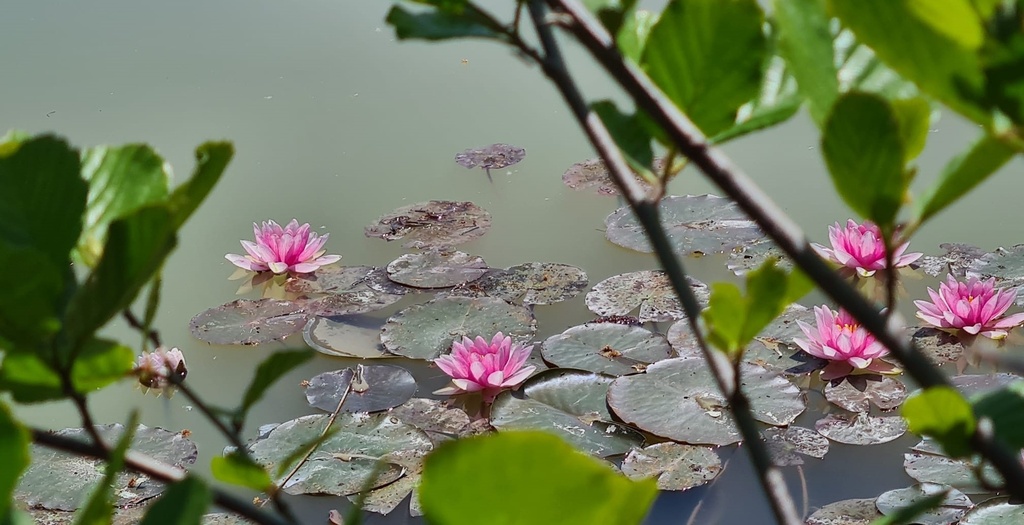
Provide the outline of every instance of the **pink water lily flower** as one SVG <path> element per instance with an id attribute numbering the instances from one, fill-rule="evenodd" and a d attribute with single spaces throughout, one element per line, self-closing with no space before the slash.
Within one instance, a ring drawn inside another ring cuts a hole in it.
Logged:
<path id="1" fill-rule="evenodd" d="M 178 382 L 186 377 L 187 371 L 183 354 L 178 348 L 167 349 L 163 347 L 159 347 L 151 353 L 144 353 L 139 356 L 136 371 L 140 383 L 147 388 L 163 389 L 171 385 L 173 379 Z"/>
<path id="2" fill-rule="evenodd" d="M 528 378 L 535 370 L 536 366 L 523 366 L 531 354 L 533 346 L 526 347 L 513 343 L 510 337 L 498 331 L 489 342 L 478 336 L 474 341 L 465 336 L 462 341 L 454 341 L 451 353 L 439 357 L 434 362 L 443 372 L 452 378 L 450 385 L 433 393 L 440 395 L 449 395 L 476 392 L 482 393 L 485 402 L 490 403 L 503 390 L 516 387 Z"/>
<path id="3" fill-rule="evenodd" d="M 864 370 L 881 373 L 890 373 L 895 371 L 894 365 L 878 359 L 888 354 L 888 350 L 880 343 L 848 313 L 842 310 L 836 312 L 825 306 L 814 307 L 817 327 L 812 327 L 801 321 L 796 321 L 808 339 L 794 339 L 795 343 L 805 352 L 815 357 L 830 361 L 821 373 L 822 380 L 830 380 L 846 376 L 857 370 Z"/>
<path id="4" fill-rule="evenodd" d="M 812 242 L 812 246 L 822 257 L 848 268 L 855 269 L 860 276 L 867 277 L 874 275 L 876 271 L 885 269 L 886 263 L 885 250 L 881 232 L 878 226 L 868 221 L 860 224 L 850 219 L 844 229 L 838 222 L 829 227 L 829 237 L 832 248 L 828 248 Z M 894 267 L 898 268 L 908 266 L 922 256 L 922 253 L 905 253 L 908 247 L 906 243 L 895 248 L 893 255 Z"/>
<path id="5" fill-rule="evenodd" d="M 317 236 L 308 223 L 299 225 L 297 220 L 293 219 L 283 228 L 273 220 L 263 222 L 261 227 L 253 223 L 256 242 L 240 241 L 248 255 L 226 254 L 226 258 L 238 267 L 255 272 L 271 271 L 275 274 L 282 274 L 288 272 L 299 274 L 310 273 L 325 265 L 340 261 L 341 255 L 323 255 L 327 251 L 322 248 L 330 235 Z"/>
<path id="6" fill-rule="evenodd" d="M 960 330 L 971 335 L 979 335 L 993 339 L 1001 339 L 1007 336 L 1009 330 L 1024 323 L 1024 313 L 1001 317 L 1008 310 L 1015 300 L 1018 292 L 1017 288 L 1003 289 L 995 289 L 995 278 L 983 282 L 976 277 L 971 277 L 967 283 L 959 282 L 953 275 L 948 275 L 946 282 L 940 284 L 938 292 L 928 289 L 932 302 L 918 300 L 914 302 L 918 308 L 917 317 L 937 328 L 954 332 Z"/>

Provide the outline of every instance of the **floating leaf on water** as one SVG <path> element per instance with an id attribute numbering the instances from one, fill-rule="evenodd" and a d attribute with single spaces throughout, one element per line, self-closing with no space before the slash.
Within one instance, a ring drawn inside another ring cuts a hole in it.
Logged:
<path id="1" fill-rule="evenodd" d="M 725 445 L 740 442 L 740 436 L 715 381 L 702 358 L 675 358 L 660 361 L 649 366 L 646 373 L 619 377 L 611 385 L 608 396 L 608 404 L 619 418 L 648 432 L 676 441 L 693 444 Z M 751 402 L 754 418 L 771 425 L 788 425 L 804 410 L 805 406 L 800 390 L 776 373 L 744 362 L 740 368 L 743 389 Z"/>
<path id="2" fill-rule="evenodd" d="M 388 264 L 386 270 L 390 279 L 398 283 L 417 288 L 445 288 L 476 280 L 483 276 L 487 271 L 487 264 L 482 258 L 458 251 L 449 251 L 439 250 L 421 253 L 405 254 Z"/>
<path id="3" fill-rule="evenodd" d="M 786 307 L 784 311 L 757 335 L 756 339 L 770 348 L 775 348 L 781 345 L 795 348 L 794 338 L 807 338 L 796 321 L 801 321 L 813 327 L 816 323 L 814 310 L 795 303 Z"/>
<path id="4" fill-rule="evenodd" d="M 433 440 L 436 445 L 440 440 L 461 435 L 468 432 L 472 421 L 468 414 L 462 409 L 449 407 L 442 401 L 431 399 L 413 398 L 391 409 L 387 412 L 400 420 L 416 427 L 427 433 Z"/>
<path id="5" fill-rule="evenodd" d="M 501 169 L 518 163 L 527 155 L 524 148 L 517 147 L 502 143 L 497 143 L 484 147 L 465 150 L 455 156 L 455 162 L 466 168 L 480 167 L 486 169 Z"/>
<path id="6" fill-rule="evenodd" d="M 619 190 L 611 178 L 608 169 L 602 160 L 598 158 L 575 163 L 566 170 L 562 177 L 563 183 L 568 187 L 575 190 L 591 190 L 600 195 L 614 196 L 619 194 Z M 649 191 L 651 187 L 649 183 L 634 174 L 636 181 Z"/>
<path id="7" fill-rule="evenodd" d="M 402 296 L 383 293 L 373 290 L 368 289 L 359 291 L 333 293 L 317 299 L 307 301 L 303 303 L 307 314 L 325 317 L 333 317 L 366 313 L 384 309 L 401 300 Z"/>
<path id="8" fill-rule="evenodd" d="M 692 330 L 688 319 L 682 319 L 672 324 L 669 329 L 666 335 L 668 341 L 679 357 L 702 357 L 702 351 Z"/>
<path id="9" fill-rule="evenodd" d="M 951 525 L 957 522 L 973 504 L 967 496 L 958 490 L 946 486 L 929 483 L 925 483 L 910 487 L 888 491 L 880 495 L 876 500 L 876 506 L 883 515 L 890 515 L 920 500 L 949 489 L 949 492 L 939 507 L 925 511 L 914 517 L 913 522 L 922 525 Z"/>
<path id="10" fill-rule="evenodd" d="M 536 329 L 536 322 L 530 310 L 521 306 L 512 305 L 498 298 L 444 297 L 403 309 L 388 319 L 381 331 L 381 341 L 386 349 L 395 354 L 416 359 L 434 359 L 450 349 L 453 342 L 465 336 L 472 338 L 480 336 L 488 340 L 497 332 L 502 332 L 516 341 L 522 343 L 531 340 Z"/>
<path id="11" fill-rule="evenodd" d="M 643 322 L 656 322 L 680 319 L 685 317 L 682 307 L 665 273 L 661 271 L 647 270 L 616 275 L 597 283 L 586 296 L 585 302 L 589 310 L 599 315 L 627 315 L 639 306 L 639 319 Z M 691 287 L 702 306 L 706 306 L 709 295 L 708 286 L 694 279 L 688 278 Z"/>
<path id="12" fill-rule="evenodd" d="M 346 391 L 349 390 L 341 409 L 350 412 L 374 412 L 395 407 L 409 400 L 416 393 L 417 385 L 412 375 L 405 368 L 389 365 L 357 365 L 355 369 L 348 368 L 320 374 L 311 378 L 305 392 L 308 403 L 312 406 L 328 412 L 334 412 Z M 353 386 L 349 389 L 350 381 Z"/>
<path id="13" fill-rule="evenodd" d="M 702 485 L 715 478 L 722 470 L 720 458 L 710 447 L 702 447 L 666 442 L 639 449 L 632 449 L 624 459 L 621 466 L 622 473 L 631 479 L 656 478 L 659 490 L 682 491 Z"/>
<path id="14" fill-rule="evenodd" d="M 33 508 L 29 508 L 25 510 L 32 518 L 32 522 L 36 525 L 73 525 L 76 521 L 76 513 L 70 511 L 50 510 Z M 136 525 L 141 522 L 147 510 L 146 506 L 138 506 L 127 508 L 114 508 L 112 519 L 109 525 Z M 248 524 L 253 522 L 246 522 L 238 521 L 237 523 L 244 523 Z M 18 524 L 17 519 L 11 523 Z"/>
<path id="15" fill-rule="evenodd" d="M 288 280 L 285 286 L 287 292 L 301 295 L 322 294 L 337 292 L 344 292 L 361 289 L 365 284 L 370 273 L 376 267 L 368 266 L 345 266 L 331 265 L 319 269 L 314 273 L 298 275 Z"/>
<path id="16" fill-rule="evenodd" d="M 675 252 L 686 255 L 701 255 L 727 252 L 765 239 L 763 233 L 731 200 L 713 195 L 688 196 L 670 196 L 663 198 L 659 206 L 661 221 Z M 605 219 L 606 237 L 613 243 L 623 247 L 646 253 L 653 251 L 639 222 L 628 207 L 621 207 Z"/>
<path id="17" fill-rule="evenodd" d="M 211 513 L 203 516 L 201 523 L 203 525 L 254 525 L 255 523 L 232 513 Z"/>
<path id="18" fill-rule="evenodd" d="M 832 403 L 851 412 L 868 412 L 872 403 L 883 410 L 891 410 L 900 405 L 907 398 L 907 388 L 902 382 L 887 376 L 873 375 L 853 375 L 826 384 L 824 391 L 825 398 Z"/>
<path id="19" fill-rule="evenodd" d="M 1014 245 L 1011 249 L 998 248 L 994 253 L 989 253 L 974 262 L 967 270 L 967 276 L 983 279 L 994 277 L 998 287 L 1019 287 L 1024 285 L 1024 244 Z M 1015 304 L 1024 306 L 1024 297 L 1018 294 Z"/>
<path id="20" fill-rule="evenodd" d="M 393 358 L 393 354 L 386 353 L 380 343 L 380 322 L 369 323 L 368 327 L 357 323 L 358 315 L 332 318 L 317 317 L 310 321 L 303 329 L 303 336 L 306 343 L 312 348 L 324 354 L 340 357 L 359 358 L 367 359 L 372 358 Z"/>
<path id="21" fill-rule="evenodd" d="M 939 246 L 947 252 L 941 256 L 924 256 L 917 262 L 921 269 L 929 275 L 944 278 L 946 274 L 951 274 L 960 279 L 965 277 L 967 269 L 988 253 L 980 248 L 971 245 L 954 243 L 944 243 Z"/>
<path id="22" fill-rule="evenodd" d="M 796 350 L 786 346 L 759 344 L 751 344 L 744 350 L 743 361 L 777 371 L 789 377 L 809 374 L 826 366 L 828 361 L 809 355 L 801 350 Z"/>
<path id="23" fill-rule="evenodd" d="M 616 376 L 643 371 L 651 363 L 673 357 L 673 351 L 665 336 L 650 331 L 644 328 L 607 323 L 588 324 L 569 328 L 560 334 L 551 337 L 544 341 L 541 352 L 546 361 L 563 368 L 574 368 Z"/>
<path id="24" fill-rule="evenodd" d="M 904 454 L 904 468 L 909 476 L 922 483 L 936 483 L 953 487 L 963 492 L 971 494 L 990 492 L 977 479 L 974 466 L 969 460 L 954 459 L 945 455 L 938 443 L 926 438 L 912 448 L 911 452 Z M 1002 485 L 1002 478 L 992 465 L 985 465 L 982 470 L 988 482 L 993 485 Z"/>
<path id="25" fill-rule="evenodd" d="M 931 362 L 940 365 L 944 363 L 957 361 L 962 356 L 965 349 L 964 345 L 956 336 L 934 328 L 922 327 L 913 332 L 912 338 L 914 343 L 925 355 Z"/>
<path id="26" fill-rule="evenodd" d="M 885 443 L 897 439 L 907 431 L 907 425 L 906 420 L 899 416 L 879 417 L 870 416 L 864 413 L 849 414 L 829 414 L 815 423 L 815 429 L 827 438 L 840 443 L 855 445 L 871 445 Z"/>
<path id="27" fill-rule="evenodd" d="M 510 302 L 515 302 L 522 297 L 521 303 L 528 305 L 545 305 L 560 302 L 574 297 L 589 284 L 589 278 L 584 271 L 574 266 L 556 263 L 529 262 L 514 266 L 502 271 L 490 272 L 469 286 L 479 288 L 481 294 L 498 297 Z"/>
<path id="28" fill-rule="evenodd" d="M 313 450 L 308 459 L 295 473 L 283 488 L 289 494 L 316 494 L 349 495 L 365 489 L 369 480 L 372 487 L 379 487 L 395 481 L 407 470 L 398 455 L 407 453 L 421 459 L 432 447 L 429 437 L 421 431 L 385 413 L 372 414 L 340 412 L 332 427 L 336 431 Z M 324 414 L 305 416 L 280 424 L 265 437 L 257 440 L 249 447 L 254 459 L 271 472 L 276 472 L 300 444 L 312 442 L 322 434 L 330 416 Z M 386 464 L 381 474 L 376 457 Z M 294 466 L 285 465 L 285 472 Z"/>
<path id="29" fill-rule="evenodd" d="M 522 385 L 521 390 L 526 396 L 558 409 L 578 416 L 587 421 L 598 420 L 609 422 L 615 421 L 607 405 L 607 391 L 614 378 L 609 376 L 571 369 L 551 369 L 535 375 Z"/>
<path id="30" fill-rule="evenodd" d="M 371 312 L 385 308 L 400 300 L 405 292 L 395 293 L 374 289 L 369 286 L 370 275 L 376 268 L 368 266 L 328 266 L 312 274 L 302 275 L 291 279 L 284 285 L 287 292 L 302 296 L 316 296 L 307 302 L 295 301 L 304 305 L 308 314 L 328 317 Z"/>
<path id="31" fill-rule="evenodd" d="M 738 276 L 744 276 L 747 272 L 752 271 L 762 266 L 770 257 L 777 261 L 776 266 L 787 271 L 793 269 L 793 264 L 783 251 L 775 244 L 766 240 L 760 242 L 755 241 L 751 244 L 740 249 L 736 249 L 728 252 L 727 268 Z"/>
<path id="32" fill-rule="evenodd" d="M 1018 504 L 1011 504 L 1008 497 L 997 497 L 985 501 L 977 505 L 966 513 L 959 521 L 959 525 L 1002 525 L 1018 523 L 1024 523 L 1024 505 Z"/>
<path id="33" fill-rule="evenodd" d="M 243 345 L 253 345 L 282 339 L 302 329 L 309 317 L 301 303 L 274 299 L 264 299 L 256 300 L 240 299 L 221 306 L 209 309 L 195 316 L 190 322 L 190 329 L 193 336 L 203 341 L 214 344 Z"/>
<path id="34" fill-rule="evenodd" d="M 430 290 L 406 286 L 391 280 L 388 276 L 386 269 L 381 267 L 375 267 L 366 277 L 366 285 L 371 289 L 384 293 L 395 295 L 404 295 L 412 293 L 421 293 L 430 292 Z"/>
<path id="35" fill-rule="evenodd" d="M 411 494 L 410 511 L 410 516 L 421 516 L 422 512 L 419 507 L 418 493 L 417 488 L 420 482 L 422 471 L 422 456 L 415 456 L 415 463 L 410 462 L 405 468 L 405 474 L 398 480 L 370 491 L 364 498 L 360 499 L 358 494 L 347 496 L 352 503 L 362 503 L 361 510 L 385 515 L 389 514 Z"/>
<path id="36" fill-rule="evenodd" d="M 464 243 L 482 236 L 491 228 L 491 217 L 489 213 L 471 202 L 437 201 L 428 201 L 398 208 L 365 228 L 365 236 L 370 237 L 378 237 L 390 241 L 400 239 L 406 239 L 403 247 L 420 249 L 449 247 Z"/>
<path id="37" fill-rule="evenodd" d="M 103 479 L 105 464 L 99 460 L 73 455 L 53 449 L 32 445 L 33 461 L 23 475 L 14 496 L 29 506 L 52 510 L 74 511 L 86 499 L 96 483 Z M 197 457 L 196 445 L 179 432 L 172 432 L 159 428 L 139 425 L 129 450 L 146 454 L 161 462 L 180 468 L 184 468 L 194 463 Z M 132 473 L 119 473 L 115 479 L 115 506 L 126 507 L 137 505 L 163 492 L 166 485 L 144 475 Z M 113 447 L 124 432 L 124 426 L 119 424 L 96 425 L 97 430 L 108 447 Z M 83 428 L 57 430 L 55 435 L 90 443 L 90 438 Z"/>
<path id="38" fill-rule="evenodd" d="M 953 386 L 957 388 L 964 396 L 969 398 L 977 395 L 991 392 L 1002 388 L 1022 379 L 1022 377 L 1011 373 L 996 373 L 992 374 L 959 375 L 952 377 L 950 380 Z"/>
<path id="39" fill-rule="evenodd" d="M 794 466 L 801 465 L 805 462 L 800 455 L 805 455 L 821 459 L 826 455 L 829 449 L 829 441 L 816 431 L 803 427 L 792 426 L 783 428 L 767 428 L 761 434 L 768 446 L 768 450 L 772 457 L 772 461 L 778 466 Z"/>
<path id="40" fill-rule="evenodd" d="M 875 499 L 871 498 L 844 500 L 828 504 L 816 511 L 807 518 L 806 525 L 871 525 L 875 520 L 883 517 L 875 505 Z"/>

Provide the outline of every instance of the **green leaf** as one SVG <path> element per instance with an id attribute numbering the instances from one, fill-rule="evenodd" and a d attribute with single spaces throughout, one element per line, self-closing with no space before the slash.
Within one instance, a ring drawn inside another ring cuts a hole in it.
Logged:
<path id="1" fill-rule="evenodd" d="M 1020 22 L 1014 17 L 1011 22 L 1016 25 L 1006 43 L 991 42 L 986 46 L 983 56 L 986 80 L 986 101 L 997 108 L 1019 126 L 1024 125 L 1024 35 L 1020 31 Z"/>
<path id="2" fill-rule="evenodd" d="M 88 183 L 89 188 L 84 227 L 78 243 L 77 251 L 82 260 L 91 268 L 99 260 L 109 225 L 115 220 L 123 218 L 143 207 L 165 201 L 168 197 L 170 180 L 169 166 L 150 146 L 143 144 L 133 144 L 115 147 L 99 146 L 83 151 L 81 173 Z"/>
<path id="3" fill-rule="evenodd" d="M 641 523 L 657 493 L 656 482 L 652 479 L 635 482 L 621 475 L 608 465 L 577 451 L 555 436 L 537 432 L 505 432 L 444 443 L 427 457 L 420 488 L 420 499 L 427 522 L 450 525 L 479 524 L 483 515 L 487 523 L 504 525 L 554 523 L 565 525 L 591 525 L 602 523 L 625 525 Z M 480 477 L 481 467 L 489 473 Z"/>
<path id="4" fill-rule="evenodd" d="M 71 300 L 66 318 L 67 329 L 71 346 L 71 351 L 75 351 L 75 346 L 132 303 L 141 289 L 157 272 L 176 243 L 174 218 L 166 206 L 143 208 L 126 217 L 111 224 L 101 260 L 77 293 Z"/>
<path id="5" fill-rule="evenodd" d="M 638 9 L 627 15 L 617 36 L 616 41 L 619 49 L 623 56 L 628 58 L 639 64 L 641 60 L 646 43 L 652 28 L 659 18 L 660 13 L 642 9 Z"/>
<path id="6" fill-rule="evenodd" d="M 708 340 L 717 347 L 734 358 L 743 350 L 745 346 L 779 315 L 791 301 L 791 296 L 803 291 L 805 278 L 800 274 L 795 274 L 791 277 L 787 272 L 775 266 L 775 259 L 769 259 L 759 268 L 747 274 L 745 295 L 741 293 L 738 287 L 730 283 L 713 283 L 708 308 L 704 310 L 703 316 L 708 328 Z"/>
<path id="7" fill-rule="evenodd" d="M 651 31 L 644 50 L 642 64 L 651 78 L 680 109 L 708 136 L 713 136 L 731 127 L 736 120 L 737 109 L 757 95 L 761 80 L 761 73 L 766 54 L 766 41 L 763 31 L 763 13 L 755 0 L 673 0 L 664 11 Z"/>
<path id="8" fill-rule="evenodd" d="M 789 276 L 785 270 L 775 267 L 775 259 L 769 259 L 765 264 L 747 275 L 746 295 L 748 304 L 743 329 L 740 335 L 741 344 L 745 346 L 749 342 L 778 316 L 790 302 L 788 298 Z"/>
<path id="9" fill-rule="evenodd" d="M 916 221 L 923 222 L 929 219 L 957 200 L 997 171 L 1014 156 L 1015 150 L 992 135 L 985 134 L 965 151 L 950 161 L 944 168 L 938 179 L 919 200 L 916 212 Z"/>
<path id="10" fill-rule="evenodd" d="M 592 110 L 597 113 L 626 159 L 631 168 L 641 175 L 647 182 L 656 183 L 658 178 L 652 171 L 653 155 L 651 144 L 651 138 L 636 116 L 622 114 L 612 101 L 604 100 L 592 104 Z"/>
<path id="11" fill-rule="evenodd" d="M 913 523 L 918 516 L 930 510 L 939 508 L 946 499 L 949 493 L 949 488 L 915 501 L 909 505 L 900 509 L 893 513 L 877 519 L 871 522 L 871 525 L 903 525 Z"/>
<path id="12" fill-rule="evenodd" d="M 16 420 L 6 404 L 0 401 L 0 465 L 4 465 L 0 472 L 0 516 L 5 516 L 11 508 L 12 495 L 21 475 L 27 468 L 30 462 L 29 446 L 31 442 L 31 437 L 28 431 Z"/>
<path id="13" fill-rule="evenodd" d="M 858 40 L 871 47 L 884 62 L 905 77 L 913 81 L 924 91 L 932 95 L 975 122 L 985 125 L 990 124 L 990 114 L 980 103 L 984 79 L 974 45 L 982 23 L 967 0 L 830 0 L 831 12 L 856 34 Z"/>
<path id="14" fill-rule="evenodd" d="M 14 351 L 6 354 L 0 366 L 0 391 L 10 392 L 14 400 L 20 403 L 28 403 L 61 399 L 65 397 L 60 378 L 46 362 L 37 354 L 28 352 Z"/>
<path id="15" fill-rule="evenodd" d="M 0 525 L 36 525 L 36 523 L 29 513 L 15 508 L 12 505 L 8 510 L 6 514 L 0 516 Z"/>
<path id="16" fill-rule="evenodd" d="M 742 348 L 740 341 L 747 306 L 747 302 L 738 287 L 731 283 L 719 282 L 712 284 L 708 308 L 703 311 L 702 315 L 707 327 L 707 338 L 712 344 L 728 354 L 733 355 Z"/>
<path id="17" fill-rule="evenodd" d="M 468 9 L 460 13 L 449 11 L 439 10 L 416 13 L 411 13 L 400 6 L 396 5 L 391 8 L 386 18 L 386 22 L 394 27 L 398 38 L 402 40 L 407 39 L 442 40 L 472 37 L 505 40 L 500 28 L 474 10 Z"/>
<path id="18" fill-rule="evenodd" d="M 897 118 L 888 102 L 880 96 L 862 93 L 846 93 L 837 100 L 826 122 L 822 140 L 823 153 L 837 191 L 854 211 L 870 219 L 883 228 L 892 224 L 902 202 L 908 182 L 904 174 L 905 151 Z"/>
<path id="19" fill-rule="evenodd" d="M 160 302 L 162 279 L 162 275 L 158 272 L 150 283 L 146 301 L 146 305 L 143 320 L 143 347 L 145 347 L 148 338 L 148 334 L 156 317 Z"/>
<path id="20" fill-rule="evenodd" d="M 801 93 L 807 100 L 811 116 L 819 125 L 823 123 L 839 93 L 836 66 L 834 60 L 833 39 L 829 26 L 830 20 L 825 8 L 824 0 L 774 0 L 775 20 L 778 25 L 779 35 L 779 50 L 789 66 L 789 70 L 796 79 Z"/>
<path id="21" fill-rule="evenodd" d="M 206 142 L 198 147 L 195 152 L 196 165 L 190 179 L 176 188 L 171 195 L 170 202 L 174 211 L 176 228 L 180 228 L 210 193 L 223 174 L 234 153 L 233 145 L 229 142 Z"/>
<path id="22" fill-rule="evenodd" d="M 268 388 L 275 382 L 294 368 L 310 360 L 315 352 L 305 349 L 278 352 L 272 355 L 260 364 L 253 379 L 247 388 L 241 404 L 235 413 L 236 425 L 242 427 L 247 411 L 260 400 Z"/>
<path id="23" fill-rule="evenodd" d="M 66 282 L 73 282 L 73 275 L 68 271 L 62 272 L 60 267 L 54 265 L 43 250 L 23 246 L 14 246 L 0 242 L 0 265 L 8 275 L 17 277 L 8 279 L 0 296 L 0 335 L 11 342 L 30 348 L 44 347 L 49 339 L 60 330 L 59 310 Z M 64 269 L 70 269 L 70 261 L 66 262 Z"/>
<path id="24" fill-rule="evenodd" d="M 1002 389 L 983 395 L 979 398 L 973 400 L 974 412 L 978 417 L 989 417 L 994 424 L 996 437 L 1002 440 L 1009 446 L 1015 449 L 1024 448 L 1024 381 L 1017 381 Z"/>
<path id="25" fill-rule="evenodd" d="M 963 457 L 972 454 L 970 439 L 975 429 L 975 421 L 974 414 L 970 405 L 956 389 L 944 386 L 937 386 L 925 389 L 906 400 L 902 408 L 902 416 L 908 420 L 908 429 L 916 434 L 929 436 L 937 440 L 951 457 Z"/>
<path id="26" fill-rule="evenodd" d="M 59 399 L 66 397 L 59 375 L 39 354 L 27 352 L 16 351 L 6 354 L 0 366 L 0 391 L 9 391 L 15 400 L 22 403 L 38 402 Z M 89 393 L 125 377 L 134 367 L 134 354 L 132 350 L 113 341 L 98 339 L 90 339 L 83 345 L 81 351 L 71 365 L 71 378 L 74 389 L 81 393 Z"/>
<path id="27" fill-rule="evenodd" d="M 272 481 L 265 469 L 251 460 L 246 456 L 237 452 L 234 452 L 225 456 L 218 456 L 211 459 L 211 472 L 216 480 L 260 491 L 265 491 L 271 486 Z"/>
<path id="28" fill-rule="evenodd" d="M 204 514 L 212 501 L 212 494 L 210 490 L 202 480 L 190 475 L 181 481 L 169 486 L 165 493 L 149 507 L 139 525 L 200 525 Z"/>
<path id="29" fill-rule="evenodd" d="M 605 27 L 609 33 L 614 35 L 620 30 L 637 0 L 582 0 L 583 5 L 594 13 Z"/>
<path id="30" fill-rule="evenodd" d="M 71 373 L 72 384 L 77 392 L 88 393 L 101 388 L 126 377 L 135 368 L 135 356 L 133 350 L 114 341 L 99 339 L 90 339 L 83 347 L 72 364 Z"/>
<path id="31" fill-rule="evenodd" d="M 770 56 L 764 69 L 762 83 L 757 97 L 742 106 L 737 114 L 737 122 L 731 127 L 709 138 L 709 142 L 717 144 L 784 122 L 796 114 L 802 102 L 795 80 L 788 70 L 785 61 L 777 56 Z"/>
<path id="32" fill-rule="evenodd" d="M 923 151 L 928 137 L 931 118 L 931 107 L 927 100 L 922 97 L 913 97 L 915 98 L 890 100 L 890 104 L 899 126 L 901 138 L 904 145 L 904 162 L 908 163 L 917 157 Z"/>
<path id="33" fill-rule="evenodd" d="M 111 452 L 107 460 L 103 478 L 98 482 L 87 502 L 85 507 L 76 514 L 75 525 L 110 525 L 113 515 L 113 487 L 116 477 L 124 466 L 125 455 L 134 437 L 138 424 L 138 411 L 133 411 L 123 434 Z"/>

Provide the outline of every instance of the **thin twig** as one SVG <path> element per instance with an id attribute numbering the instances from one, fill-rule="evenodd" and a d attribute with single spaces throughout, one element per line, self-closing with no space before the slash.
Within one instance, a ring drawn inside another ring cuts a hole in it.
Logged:
<path id="1" fill-rule="evenodd" d="M 125 469 L 136 472 L 165 483 L 173 483 L 181 481 L 188 475 L 186 471 L 159 461 L 149 456 L 129 449 L 125 456 Z M 80 456 L 96 458 L 106 461 L 109 457 L 109 451 L 102 447 L 79 440 L 53 434 L 49 431 L 40 429 L 31 429 L 33 442 L 46 447 L 72 453 Z M 265 525 L 294 525 L 274 515 L 258 509 L 245 500 L 214 487 L 212 491 L 215 504 L 250 520 Z"/>
<path id="2" fill-rule="evenodd" d="M 670 242 L 660 222 L 658 200 L 650 198 L 633 176 L 610 134 L 597 115 L 590 111 L 567 69 L 554 36 L 545 19 L 545 9 L 542 0 L 529 0 L 528 9 L 541 42 L 545 55 L 541 66 L 545 73 L 556 85 L 612 174 L 617 184 L 643 227 L 658 258 L 681 302 L 690 324 L 691 330 L 720 389 L 726 397 L 759 475 L 760 480 L 778 521 L 787 525 L 802 525 L 779 469 L 772 463 L 766 447 L 760 438 L 757 423 L 752 414 L 749 401 L 739 386 L 738 377 L 732 365 L 724 355 L 709 349 L 699 326 L 701 308 L 691 288 L 681 261 L 675 256 Z"/>
<path id="3" fill-rule="evenodd" d="M 352 383 L 355 377 L 355 372 L 350 378 L 344 390 L 336 408 L 329 418 L 319 438 L 321 441 L 327 433 L 335 421 L 341 410 L 343 405 L 352 389 Z M 312 454 L 315 447 L 309 450 L 303 457 L 291 470 L 288 474 L 278 485 L 284 487 L 287 483 L 308 460 Z"/>
<path id="4" fill-rule="evenodd" d="M 130 309 L 126 309 L 122 311 L 122 316 L 129 325 L 129 326 L 143 334 L 143 336 L 149 339 L 154 348 L 158 348 L 162 346 L 160 335 L 155 329 L 148 329 L 144 326 L 143 322 L 138 319 Z"/>
<path id="5" fill-rule="evenodd" d="M 900 316 L 883 317 L 877 309 L 839 276 L 814 252 L 802 230 L 744 173 L 721 152 L 709 145 L 703 135 L 661 91 L 634 65 L 625 60 L 599 22 L 576 0 L 544 0 L 551 6 L 571 19 L 568 28 L 592 55 L 633 99 L 666 133 L 671 142 L 736 203 L 793 261 L 812 280 L 833 300 L 844 308 L 883 344 L 916 382 L 923 387 L 951 385 L 945 375 L 928 361 L 901 332 L 902 328 L 896 321 Z M 1024 470 L 1015 454 L 1007 447 L 988 436 L 977 433 L 971 438 L 975 449 L 991 461 L 1006 481 L 1009 490 L 1014 496 L 1024 499 Z"/>

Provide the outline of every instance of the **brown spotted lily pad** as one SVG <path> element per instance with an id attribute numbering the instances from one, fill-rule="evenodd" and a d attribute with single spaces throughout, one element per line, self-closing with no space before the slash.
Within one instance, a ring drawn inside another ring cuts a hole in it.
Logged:
<path id="1" fill-rule="evenodd" d="M 542 304 L 552 304 L 572 298 L 588 285 L 589 279 L 586 273 L 578 267 L 564 264 L 554 263 L 528 262 L 499 271 L 492 271 L 474 283 L 467 292 L 501 298 L 511 302 L 520 302 L 527 305 Z M 461 289 L 452 292 L 462 294 Z"/>
<path id="2" fill-rule="evenodd" d="M 382 238 L 389 241 L 404 239 L 403 247 L 420 249 L 450 247 L 481 237 L 491 228 L 491 217 L 489 213 L 472 202 L 438 201 L 434 200 L 401 207 L 383 216 L 365 228 L 365 236 Z"/>
<path id="3" fill-rule="evenodd" d="M 482 258 L 459 251 L 442 251 L 406 254 L 388 264 L 386 270 L 391 280 L 404 285 L 419 288 L 442 288 L 454 286 L 479 279 L 488 271 L 487 264 Z"/>
<path id="4" fill-rule="evenodd" d="M 661 271 L 640 271 L 612 276 L 595 285 L 585 298 L 586 306 L 593 312 L 601 316 L 618 315 L 626 315 L 640 307 L 639 319 L 643 322 L 657 322 L 685 318 L 683 309 L 665 273 Z M 700 303 L 706 306 L 709 293 L 706 285 L 694 279 L 689 279 L 690 284 Z"/>
<path id="5" fill-rule="evenodd" d="M 477 167 L 483 168 L 487 173 L 489 180 L 491 176 L 490 170 L 503 168 L 519 163 L 526 155 L 526 149 L 502 143 L 497 143 L 482 148 L 468 149 L 456 155 L 455 160 L 459 165 L 471 169 Z"/>
<path id="6" fill-rule="evenodd" d="M 209 343 L 235 345 L 253 345 L 281 339 L 301 330 L 310 316 L 302 303 L 266 298 L 258 300 L 240 299 L 205 311 L 195 316 L 190 323 L 190 330 L 194 337 Z"/>

